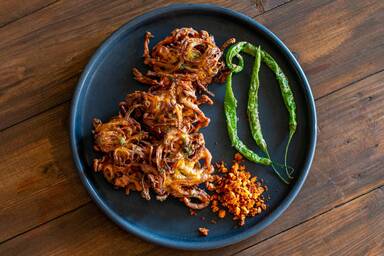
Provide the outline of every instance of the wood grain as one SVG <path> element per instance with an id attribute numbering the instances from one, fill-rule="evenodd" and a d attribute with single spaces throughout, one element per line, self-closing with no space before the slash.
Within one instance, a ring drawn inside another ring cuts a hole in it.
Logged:
<path id="1" fill-rule="evenodd" d="M 384 184 L 382 173 L 384 146 L 384 72 L 375 75 L 319 100 L 317 104 L 319 119 L 319 140 L 316 158 L 311 172 L 303 190 L 288 211 L 274 224 L 255 237 L 230 247 L 209 252 L 213 255 L 227 255 L 250 246 L 257 242 L 276 234 L 301 222 L 328 210 L 359 195 Z M 9 155 L 10 161 L 4 156 L 0 162 L 0 178 L 6 182 L 1 185 L 0 202 L 5 207 L 0 212 L 0 232 L 2 239 L 8 238 L 33 226 L 47 221 L 80 206 L 89 200 L 80 183 L 70 159 L 67 132 L 67 103 L 0 133 L 2 143 L 0 147 L 1 156 Z M 117 241 L 131 236 L 124 233 L 118 233 L 105 240 L 91 240 L 112 253 L 119 248 L 111 246 Z M 144 242 L 136 242 L 136 246 L 145 248 L 147 255 L 154 255 L 172 253 L 171 249 L 149 246 Z M 81 237 L 92 231 L 78 222 L 78 228 L 73 231 Z M 104 216 L 95 210 L 92 217 L 93 226 L 103 222 Z M 79 219 L 90 217 L 89 212 L 82 209 L 79 214 L 84 216 Z M 48 162 L 53 175 L 43 174 Z M 93 249 L 91 244 L 84 240 L 84 250 Z M 108 222 L 102 225 L 111 230 L 114 224 Z M 36 201 L 39 197 L 42 203 L 37 208 Z M 179 255 L 194 254 L 187 252 L 178 252 Z M 20 196 L 20 187 L 26 192 Z M 5 247 L 13 240 L 4 243 Z M 47 209 L 42 215 L 41 209 Z M 23 244 L 25 240 L 16 240 Z M 63 237 L 66 241 L 71 238 Z M 23 200 L 22 204 L 17 202 Z"/>
<path id="2" fill-rule="evenodd" d="M 80 205 L 90 201 L 75 170 L 68 141 L 68 105 L 63 105 L 42 115 L 0 133 L 0 173 L 0 200 L 1 204 L 0 215 L 0 241 L 24 231 L 71 210 Z"/>
<path id="3" fill-rule="evenodd" d="M 57 1 L 58 0 L 34 0 L 22 1 L 6 0 L 2 0 L 0 3 L 0 28 L 5 26 L 12 22 L 13 22 L 32 13 L 40 10 L 48 6 Z"/>
<path id="4" fill-rule="evenodd" d="M 78 8 L 78 2 L 72 1 L 59 1 L 45 9 L 0 29 L 0 58 L 6 61 L 0 62 L 0 130 L 3 129 L 70 99 L 79 74 L 91 55 L 99 44 L 113 31 L 125 22 L 142 13 L 171 2 L 169 1 L 146 1 L 144 5 L 140 0 L 128 1 L 101 1 L 83 0 L 82 8 Z M 256 18 L 271 29 L 296 52 L 308 75 L 317 97 L 327 94 L 355 80 L 383 69 L 384 55 L 382 44 L 384 40 L 384 29 L 380 22 L 383 17 L 384 2 L 377 0 L 361 1 L 357 0 L 349 1 L 292 1 Z M 254 1 L 240 1 L 218 0 L 213 2 L 245 13 L 254 17 L 262 11 L 285 3 L 287 0 L 262 1 L 262 7 Z M 339 15 L 323 15 L 331 12 Z"/>
<path id="5" fill-rule="evenodd" d="M 112 224 L 99 210 L 94 204 L 89 204 L 76 211 L 54 220 L 42 226 L 0 245 L 0 254 L 9 256 L 14 255 L 77 255 L 81 256 L 86 255 L 144 255 L 147 250 L 151 248 L 156 248 L 156 245 L 145 242 L 131 234 L 126 233 L 117 226 Z"/>
<path id="6" fill-rule="evenodd" d="M 382 209 L 384 205 L 384 189 L 376 189 L 370 193 L 332 210 L 286 232 L 282 233 L 255 246 L 242 251 L 239 255 L 370 255 L 380 255 L 384 249 L 384 235 L 383 231 L 384 225 L 384 213 Z M 156 255 L 174 255 L 170 254 L 161 254 L 161 251 L 157 250 L 155 245 L 145 242 L 123 231 L 106 219 L 92 203 L 74 212 L 68 214 L 45 225 L 20 236 L 0 246 L 0 252 L 4 255 L 124 255 L 147 255 L 148 249 L 156 250 Z M 195 255 L 210 255 L 210 252 L 199 252 Z"/>
<path id="7" fill-rule="evenodd" d="M 257 245 L 247 249 L 236 255 L 238 256 L 255 255 L 336 255 L 340 256 L 359 255 L 383 255 L 384 251 L 384 189 L 381 188 L 337 208 L 288 231 L 278 235 Z"/>

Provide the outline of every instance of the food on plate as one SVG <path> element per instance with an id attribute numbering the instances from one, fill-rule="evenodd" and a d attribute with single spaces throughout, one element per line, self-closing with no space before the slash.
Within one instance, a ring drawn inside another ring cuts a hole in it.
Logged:
<path id="1" fill-rule="evenodd" d="M 211 207 L 212 211 L 218 213 L 219 218 L 224 218 L 226 214 L 225 210 L 219 207 L 223 207 L 234 216 L 232 219 L 238 221 L 239 225 L 243 226 L 247 217 L 255 216 L 259 214 L 267 208 L 263 195 L 267 188 L 258 181 L 256 176 L 252 177 L 250 173 L 245 170 L 245 166 L 241 164 L 243 158 L 238 152 L 235 156 L 233 165 L 228 169 L 223 162 L 217 165 L 218 169 L 221 175 L 216 175 L 210 189 L 214 191 Z"/>
<path id="2" fill-rule="evenodd" d="M 237 101 L 234 95 L 232 87 L 232 73 L 230 73 L 227 81 L 226 88 L 226 92 L 224 100 L 224 105 L 228 134 L 231 141 L 233 147 L 234 147 L 244 156 L 249 160 L 258 163 L 265 165 L 271 165 L 272 161 L 269 158 L 260 156 L 247 147 L 239 138 L 237 132 L 237 122 L 238 120 L 236 111 L 237 107 Z"/>
<path id="3" fill-rule="evenodd" d="M 292 90 L 290 89 L 288 80 L 282 70 L 274 59 L 268 53 L 253 45 L 247 42 L 238 42 L 230 47 L 226 55 L 226 63 L 231 72 L 228 77 L 227 82 L 225 100 L 224 105 L 228 131 L 231 142 L 234 147 L 245 156 L 248 160 L 265 165 L 270 165 L 281 180 L 288 184 L 289 180 L 293 178 L 291 175 L 294 170 L 287 166 L 287 158 L 289 145 L 297 127 L 296 114 L 296 105 Z M 274 73 L 279 84 L 282 97 L 289 115 L 289 132 L 288 141 L 285 149 L 284 164 L 286 178 L 278 171 L 276 166 L 282 166 L 272 161 L 268 151 L 266 143 L 262 133 L 258 111 L 258 98 L 259 80 L 258 75 L 260 67 L 261 61 L 267 65 Z M 245 62 L 239 52 L 245 52 L 255 57 L 255 61 L 253 66 L 249 91 L 248 98 L 247 112 L 249 119 L 249 123 L 252 135 L 256 143 L 266 156 L 262 157 L 258 155 L 247 147 L 237 136 L 237 113 L 236 115 L 237 102 L 232 90 L 232 73 L 238 73 L 242 71 Z M 238 60 L 238 64 L 232 63 L 235 56 Z"/>
<path id="4" fill-rule="evenodd" d="M 132 190 L 140 192 L 143 198 L 150 200 L 152 190 L 158 200 L 163 201 L 169 196 L 176 197 L 190 208 L 190 215 L 196 215 L 195 210 L 206 208 L 212 200 L 211 208 L 221 220 L 230 214 L 242 227 L 247 217 L 258 215 L 267 208 L 263 195 L 266 189 L 256 177 L 247 172 L 242 162 L 244 157 L 251 161 L 272 167 L 282 180 L 288 183 L 292 173 L 287 166 L 287 157 L 289 145 L 297 126 L 295 101 L 287 79 L 275 60 L 267 53 L 260 48 L 246 42 L 235 43 L 233 38 L 229 39 L 220 48 L 216 45 L 213 36 L 205 31 L 197 31 L 191 28 L 182 28 L 173 30 L 170 35 L 160 41 L 150 50 L 150 39 L 154 36 L 148 31 L 144 37 L 144 63 L 150 68 L 144 74 L 135 67 L 132 74 L 138 82 L 149 85 L 148 90 L 131 92 L 119 105 L 119 114 L 105 123 L 95 117 L 93 123 L 94 149 L 101 154 L 92 162 L 94 170 L 103 174 L 105 178 L 117 188 L 124 189 L 127 194 Z M 262 133 L 258 110 L 259 71 L 261 63 L 265 63 L 274 73 L 279 84 L 282 96 L 289 115 L 289 137 L 285 152 L 285 165 L 280 165 L 271 160 L 266 142 Z M 205 138 L 199 130 L 209 125 L 210 120 L 199 107 L 204 104 L 213 105 L 212 94 L 207 87 L 213 82 L 224 82 L 226 79 L 226 90 L 224 105 L 228 133 L 231 142 L 238 152 L 230 169 L 226 168 L 223 162 L 217 166 L 218 174 L 214 174 L 211 154 L 205 145 Z M 247 147 L 237 135 L 237 101 L 234 95 L 232 85 L 232 75 L 242 71 L 244 62 L 241 51 L 255 57 L 248 95 L 247 113 L 252 137 L 265 156 L 260 156 Z M 198 229 L 201 236 L 207 236 L 209 229 L 202 227 Z M 276 166 L 285 167 L 286 177 L 276 170 Z M 225 63 L 222 57 L 224 50 L 229 46 Z M 206 185 L 206 189 L 212 193 L 208 194 L 202 185 Z M 234 58 L 238 59 L 238 64 L 233 63 Z"/>
<path id="5" fill-rule="evenodd" d="M 150 32 L 146 33 L 144 41 L 144 62 L 149 68 L 145 75 L 137 69 L 132 70 L 136 81 L 149 85 L 148 91 L 138 91 L 128 94 L 119 105 L 120 110 L 119 115 L 104 123 L 98 119 L 94 119 L 94 148 L 102 155 L 94 160 L 94 171 L 103 173 L 106 179 L 116 187 L 125 189 L 126 193 L 135 190 L 141 192 L 142 197 L 151 200 L 150 190 L 154 191 L 158 200 L 164 200 L 170 195 L 180 199 L 184 204 L 193 209 L 201 209 L 209 205 L 210 197 L 199 185 L 212 179 L 213 168 L 211 154 L 205 146 L 205 140 L 203 134 L 198 131 L 208 125 L 210 121 L 200 109 L 200 105 L 213 103 L 207 86 L 215 80 L 223 80 L 228 72 L 222 59 L 223 52 L 215 43 L 214 38 L 205 31 L 197 31 L 191 28 L 182 28 L 175 30 L 167 37 L 155 45 L 150 52 L 149 44 Z"/>
<path id="6" fill-rule="evenodd" d="M 200 227 L 199 226 L 198 231 L 200 235 L 201 236 L 208 236 L 209 230 L 209 229 L 204 227 Z"/>
<path id="7" fill-rule="evenodd" d="M 198 107 L 203 104 L 212 104 L 213 102 L 210 98 L 205 95 L 199 98 L 196 96 L 196 92 L 190 81 L 185 81 L 176 79 L 165 86 L 148 91 L 137 91 L 126 96 L 125 100 L 120 103 L 120 109 L 123 115 L 127 115 L 132 116 L 135 120 L 139 120 L 150 132 L 159 137 L 163 137 L 171 127 L 189 133 L 197 132 L 202 128 L 207 126 L 210 121 Z"/>
<path id="8" fill-rule="evenodd" d="M 151 68 L 144 76 L 138 69 L 134 69 L 134 77 L 140 82 L 157 87 L 161 87 L 168 84 L 172 81 L 176 79 L 183 81 L 189 81 L 196 90 L 211 94 L 207 89 L 208 85 L 214 81 L 223 83 L 229 71 L 228 71 L 222 58 L 225 47 L 234 42 L 233 38 L 226 41 L 220 49 L 216 44 L 214 39 L 215 38 L 206 31 L 197 31 L 192 28 L 181 28 L 175 30 L 168 36 L 159 42 L 150 50 L 149 44 L 150 40 L 153 36 L 150 32 L 146 32 L 144 43 L 144 63 Z"/>

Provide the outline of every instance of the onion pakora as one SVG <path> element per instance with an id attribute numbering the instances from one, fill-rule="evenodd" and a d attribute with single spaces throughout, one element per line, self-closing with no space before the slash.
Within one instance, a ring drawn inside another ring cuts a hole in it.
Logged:
<path id="1" fill-rule="evenodd" d="M 202 104 L 212 104 L 211 94 L 206 87 L 214 81 L 222 81 L 227 72 L 222 58 L 223 49 L 216 46 L 214 38 L 205 31 L 197 31 L 191 28 L 181 28 L 173 31 L 171 35 L 160 41 L 150 51 L 149 44 L 152 33 L 146 32 L 144 39 L 144 62 L 149 68 L 145 75 L 134 67 L 133 72 L 134 78 L 139 82 L 150 86 L 148 91 L 136 91 L 127 95 L 119 105 L 120 111 L 118 116 L 112 117 L 110 121 L 103 123 L 98 119 L 94 119 L 94 149 L 102 155 L 94 160 L 93 167 L 96 172 L 102 172 L 106 179 L 116 187 L 125 189 L 127 194 L 132 190 L 139 191 L 144 199 L 151 200 L 151 190 L 156 194 L 157 200 L 164 200 L 170 195 L 180 199 L 184 204 L 193 209 L 201 209 L 209 205 L 210 197 L 199 185 L 211 180 L 214 169 L 211 162 L 212 158 L 209 151 L 205 146 L 204 135 L 198 131 L 209 124 L 210 120 L 198 107 Z M 223 48 L 235 41 L 231 39 L 224 43 Z"/>

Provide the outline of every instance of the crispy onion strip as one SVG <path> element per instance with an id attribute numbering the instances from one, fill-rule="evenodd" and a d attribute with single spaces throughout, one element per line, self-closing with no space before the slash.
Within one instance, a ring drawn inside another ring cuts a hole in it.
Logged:
<path id="1" fill-rule="evenodd" d="M 93 169 L 97 172 L 101 172 L 108 182 L 112 183 L 115 187 L 125 189 L 127 194 L 132 190 L 139 191 L 146 200 L 151 200 L 151 190 L 155 193 L 158 200 L 164 200 L 170 195 L 179 199 L 187 206 L 193 209 L 202 209 L 210 203 L 210 196 L 198 186 L 212 178 L 213 167 L 211 163 L 212 157 L 205 145 L 205 140 L 199 130 L 209 124 L 210 120 L 203 112 L 199 106 L 203 104 L 214 104 L 210 96 L 214 95 L 206 88 L 214 81 L 222 81 L 228 74 L 222 59 L 223 52 L 226 47 L 234 42 L 233 38 L 227 41 L 219 48 L 215 43 L 214 37 L 205 31 L 197 31 L 191 28 L 181 28 L 173 31 L 170 35 L 159 42 L 151 50 L 149 45 L 152 34 L 148 31 L 144 37 L 144 50 L 143 54 L 144 62 L 150 69 L 144 74 L 135 68 L 132 70 L 134 78 L 139 82 L 150 86 L 148 91 L 136 91 L 128 94 L 119 105 L 120 114 L 104 123 L 98 119 L 93 120 L 94 148 L 101 155 L 93 160 Z"/>

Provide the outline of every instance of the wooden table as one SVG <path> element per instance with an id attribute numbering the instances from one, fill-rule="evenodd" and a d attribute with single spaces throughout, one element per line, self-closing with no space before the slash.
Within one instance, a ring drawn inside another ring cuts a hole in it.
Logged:
<path id="1" fill-rule="evenodd" d="M 0 4 L 0 236 L 0 255 L 42 255 L 57 254 L 80 255 L 263 255 L 384 255 L 384 1 L 378 0 L 291 0 L 268 0 L 264 1 L 246 0 L 218 0 L 212 2 L 247 14 L 274 31 L 295 54 L 307 74 L 316 100 L 318 116 L 318 142 L 316 155 L 310 175 L 298 197 L 280 219 L 254 237 L 232 246 L 207 252 L 193 252 L 177 251 L 151 244 L 121 230 L 102 214 L 91 200 L 82 185 L 72 162 L 68 138 L 68 124 L 69 106 L 75 86 L 84 66 L 100 43 L 117 28 L 134 17 L 174 1 L 138 0 L 99 1 L 95 0 L 34 0 L 24 1 L 2 0 Z"/>

